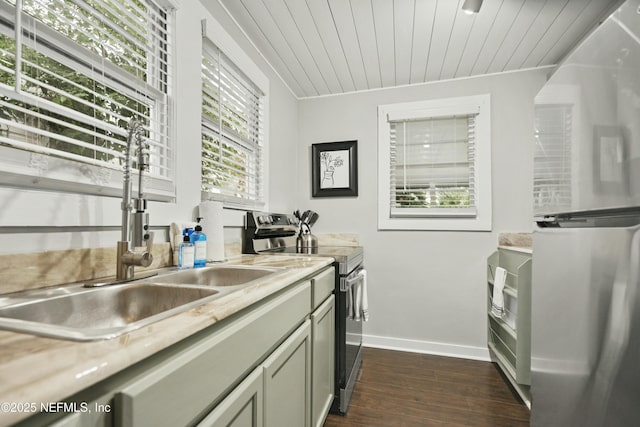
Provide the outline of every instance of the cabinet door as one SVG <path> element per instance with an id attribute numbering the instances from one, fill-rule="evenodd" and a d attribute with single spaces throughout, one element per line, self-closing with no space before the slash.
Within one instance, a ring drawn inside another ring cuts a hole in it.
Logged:
<path id="1" fill-rule="evenodd" d="M 204 419 L 197 425 L 200 427 L 263 427 L 263 367 L 258 367 L 239 385 Z"/>
<path id="2" fill-rule="evenodd" d="M 311 409 L 312 415 L 311 422 L 313 427 L 322 427 L 326 416 L 329 411 L 334 395 L 334 379 L 335 313 L 334 298 L 333 294 L 311 315 L 312 341 L 312 390 Z"/>
<path id="3" fill-rule="evenodd" d="M 264 370 L 265 395 L 264 420 L 265 427 L 283 427 L 287 426 L 304 427 L 310 426 L 311 347 L 310 330 L 310 321 L 306 320 L 286 341 L 271 354 L 263 364 Z"/>

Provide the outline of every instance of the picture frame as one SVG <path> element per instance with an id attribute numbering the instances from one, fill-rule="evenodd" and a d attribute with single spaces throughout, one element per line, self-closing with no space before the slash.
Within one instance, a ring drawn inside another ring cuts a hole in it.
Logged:
<path id="1" fill-rule="evenodd" d="M 596 125 L 594 128 L 594 146 L 593 154 L 594 188 L 598 193 L 619 194 L 626 194 L 628 187 L 628 182 L 627 159 L 628 155 L 623 130 L 618 126 L 608 126 Z"/>
<path id="2" fill-rule="evenodd" d="M 356 140 L 344 141 L 312 144 L 312 197 L 354 197 L 358 196 L 358 177 L 357 144 Z"/>

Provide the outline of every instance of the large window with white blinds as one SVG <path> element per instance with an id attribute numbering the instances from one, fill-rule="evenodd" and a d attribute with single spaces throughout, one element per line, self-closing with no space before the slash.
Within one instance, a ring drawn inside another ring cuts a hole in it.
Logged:
<path id="1" fill-rule="evenodd" d="M 490 143 L 488 135 L 488 97 L 452 98 L 434 101 L 379 106 L 379 143 L 380 163 L 379 168 L 380 228 L 417 229 L 485 229 L 490 226 Z"/>
<path id="2" fill-rule="evenodd" d="M 213 199 L 225 201 L 225 206 L 259 208 L 264 205 L 264 168 L 263 164 L 264 134 L 264 94 L 215 44 L 205 37 L 203 41 L 202 72 L 202 200 Z"/>
<path id="3" fill-rule="evenodd" d="M 390 153 L 391 157 L 390 192 L 391 216 L 462 215 L 476 216 L 474 163 L 475 155 L 475 114 L 468 115 L 408 120 L 396 120 L 390 122 Z"/>
<path id="4" fill-rule="evenodd" d="M 15 185 L 93 194 L 119 195 L 129 120 L 138 120 L 145 127 L 150 165 L 146 173 L 145 196 L 155 200 L 170 200 L 175 196 L 173 150 L 171 143 L 170 98 L 171 93 L 173 20 L 172 12 L 152 0 L 96 0 L 76 1 L 54 0 L 0 0 L 0 173 L 6 182 Z"/>
<path id="5" fill-rule="evenodd" d="M 539 214 L 562 211 L 571 209 L 572 203 L 572 154 L 571 150 L 573 121 L 572 116 L 573 105 L 569 104 L 535 104 L 535 140 L 534 163 L 534 178 L 533 189 L 534 213 Z"/>

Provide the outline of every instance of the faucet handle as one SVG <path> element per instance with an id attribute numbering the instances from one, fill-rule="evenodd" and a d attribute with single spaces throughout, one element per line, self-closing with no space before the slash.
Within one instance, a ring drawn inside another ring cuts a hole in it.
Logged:
<path id="1" fill-rule="evenodd" d="M 150 232 L 146 233 L 144 237 L 143 237 L 146 243 L 147 252 L 151 253 L 152 252 L 154 236 L 154 232 Z"/>
<path id="2" fill-rule="evenodd" d="M 138 255 L 139 257 L 139 265 L 143 267 L 147 267 L 151 265 L 153 261 L 152 249 L 153 245 L 153 240 L 154 234 L 153 232 L 149 232 L 145 234 L 144 239 L 146 243 L 146 251 Z"/>

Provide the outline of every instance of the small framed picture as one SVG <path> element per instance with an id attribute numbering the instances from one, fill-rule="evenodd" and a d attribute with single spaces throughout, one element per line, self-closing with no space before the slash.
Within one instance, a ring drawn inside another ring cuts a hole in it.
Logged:
<path id="1" fill-rule="evenodd" d="M 594 129 L 594 188 L 598 193 L 621 194 L 626 194 L 628 190 L 628 177 L 627 162 L 628 154 L 622 129 L 617 126 L 595 126 Z"/>
<path id="2" fill-rule="evenodd" d="M 312 144 L 312 197 L 351 197 L 358 196 L 357 145 L 357 141 L 348 141 Z"/>

